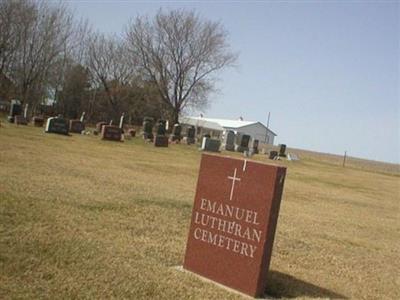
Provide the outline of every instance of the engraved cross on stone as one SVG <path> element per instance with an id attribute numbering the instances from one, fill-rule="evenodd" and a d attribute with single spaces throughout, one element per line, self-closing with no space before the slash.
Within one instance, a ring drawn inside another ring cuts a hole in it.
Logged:
<path id="1" fill-rule="evenodd" d="M 231 192 L 230 193 L 230 199 L 228 200 L 232 200 L 233 194 L 235 183 L 236 181 L 240 181 L 241 179 L 237 177 L 236 178 L 237 171 L 237 167 L 236 169 L 235 167 L 233 176 L 228 176 L 228 179 L 232 180 Z"/>

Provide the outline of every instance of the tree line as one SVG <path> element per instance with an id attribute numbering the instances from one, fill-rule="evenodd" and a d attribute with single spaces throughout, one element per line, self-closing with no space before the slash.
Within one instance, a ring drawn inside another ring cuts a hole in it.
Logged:
<path id="1" fill-rule="evenodd" d="M 0 78 L 2 82 L 3 97 L 19 99 L 23 104 L 29 104 L 30 111 L 34 112 L 42 104 L 51 99 L 56 111 L 68 118 L 76 118 L 83 110 L 91 121 L 116 119 L 124 112 L 131 122 L 139 121 L 145 116 L 168 119 L 176 123 L 180 114 L 185 111 L 203 109 L 209 104 L 209 94 L 215 90 L 215 83 L 220 71 L 235 64 L 237 55 L 231 51 L 228 41 L 228 34 L 220 23 L 203 19 L 196 12 L 184 10 L 159 11 L 154 17 L 140 16 L 131 19 L 121 34 L 106 34 L 93 30 L 87 20 L 77 19 L 71 9 L 65 4 L 42 1 L 23 0 L 19 1 L 3 0 L 0 4 Z M 4 81 L 10 82 L 6 89 Z M 7 90 L 6 97 L 3 90 Z"/>

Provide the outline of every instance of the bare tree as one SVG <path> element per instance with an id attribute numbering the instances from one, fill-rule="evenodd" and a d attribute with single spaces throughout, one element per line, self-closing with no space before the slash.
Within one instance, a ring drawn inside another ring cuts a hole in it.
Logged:
<path id="1" fill-rule="evenodd" d="M 73 30 L 73 17 L 69 10 L 63 5 L 56 5 L 43 1 L 26 1 L 19 1 L 20 9 L 17 16 L 19 24 L 18 25 L 19 30 L 16 37 L 20 43 L 15 55 L 10 74 L 13 80 L 18 86 L 20 100 L 23 102 L 28 102 L 36 104 L 47 91 L 50 72 L 55 63 L 63 53 L 68 39 L 71 38 Z"/>
<path id="2" fill-rule="evenodd" d="M 21 5 L 23 3 L 9 0 L 5 0 L 0 2 L 0 74 L 9 75 L 10 69 L 11 66 L 15 57 L 15 54 L 20 44 L 18 22 L 21 20 L 19 20 Z"/>
<path id="3" fill-rule="evenodd" d="M 138 17 L 132 21 L 126 32 L 126 38 L 132 55 L 136 60 L 144 75 L 155 83 L 163 101 L 167 103 L 172 113 L 172 120 L 178 123 L 178 118 L 183 109 L 188 107 L 201 108 L 207 104 L 207 95 L 213 90 L 216 72 L 227 67 L 231 66 L 235 63 L 237 56 L 231 52 L 227 39 L 227 33 L 219 23 L 200 19 L 193 11 L 175 10 L 165 13 L 160 10 L 152 21 L 145 17 Z"/>
<path id="4" fill-rule="evenodd" d="M 87 57 L 87 66 L 94 82 L 94 87 L 102 87 L 105 92 L 109 103 L 112 108 L 114 114 L 119 114 L 121 103 L 128 97 L 127 88 L 135 76 L 135 69 L 132 63 L 128 58 L 127 53 L 127 48 L 124 41 L 116 36 L 107 36 L 103 34 L 97 33 L 92 35 L 89 42 Z"/>

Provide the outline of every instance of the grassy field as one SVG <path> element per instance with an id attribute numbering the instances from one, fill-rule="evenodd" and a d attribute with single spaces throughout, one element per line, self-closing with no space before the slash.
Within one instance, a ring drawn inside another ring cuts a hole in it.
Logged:
<path id="1" fill-rule="evenodd" d="M 120 143 L 100 141 L 99 137 L 74 135 L 69 137 L 43 133 L 43 129 L 13 125 L 3 122 L 0 131 L 0 299 L 78 298 L 239 299 L 243 297 L 188 274 L 176 271 L 173 267 L 181 265 L 183 261 L 201 153 L 194 146 L 172 145 L 168 148 L 156 148 L 139 138 Z M 317 155 L 303 151 L 299 162 L 277 162 L 289 167 L 281 208 L 268 282 L 267 294 L 274 298 L 306 298 L 400 299 L 399 220 L 400 177 L 398 166 L 379 164 L 350 160 L 346 169 L 334 157 Z M 255 160 L 267 161 L 266 156 L 256 155 Z"/>

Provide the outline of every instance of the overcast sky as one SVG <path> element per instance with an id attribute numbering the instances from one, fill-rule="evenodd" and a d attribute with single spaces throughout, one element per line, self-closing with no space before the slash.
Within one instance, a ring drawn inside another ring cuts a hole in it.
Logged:
<path id="1" fill-rule="evenodd" d="M 210 95 L 213 104 L 204 114 L 208 117 L 236 119 L 241 116 L 246 120 L 267 122 L 267 114 L 271 112 L 270 128 L 278 134 L 276 143 L 284 143 L 288 146 L 331 153 L 342 154 L 346 149 L 350 156 L 400 163 L 399 67 L 399 25 L 400 7 L 398 1 L 305 1 L 301 2 L 255 1 L 198 1 L 175 2 L 167 1 L 70 1 L 70 5 L 79 16 L 88 18 L 94 28 L 104 32 L 122 33 L 124 27 L 133 16 L 146 14 L 152 16 L 161 7 L 167 9 L 181 8 L 194 9 L 204 18 L 221 22 L 229 33 L 230 42 L 233 50 L 239 53 L 238 68 L 227 70 L 220 74 L 218 85 L 219 93 Z"/>

